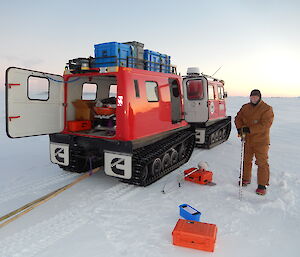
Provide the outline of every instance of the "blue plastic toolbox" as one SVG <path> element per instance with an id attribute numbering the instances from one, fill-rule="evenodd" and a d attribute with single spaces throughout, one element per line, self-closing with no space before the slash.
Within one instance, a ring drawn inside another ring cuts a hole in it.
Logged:
<path id="1" fill-rule="evenodd" d="M 133 47 L 130 45 L 120 43 L 116 42 L 109 42 L 107 43 L 98 44 L 94 45 L 95 59 L 95 61 L 93 65 L 95 67 L 109 67 L 113 66 L 132 67 L 133 65 L 133 60 L 127 57 L 132 57 L 133 53 Z"/>
<path id="2" fill-rule="evenodd" d="M 147 50 L 144 50 L 145 68 L 146 70 L 150 71 L 154 71 L 159 72 L 160 70 L 160 64 L 161 62 L 160 57 L 160 53 L 146 49 Z"/>
<path id="3" fill-rule="evenodd" d="M 170 73 L 170 68 L 171 60 L 170 62 L 171 57 L 165 54 L 161 54 L 162 71 L 162 72 L 166 73 Z"/>
<path id="4" fill-rule="evenodd" d="M 146 70 L 160 72 L 170 73 L 170 56 L 146 49 L 145 51 L 144 49 L 145 68 Z"/>
<path id="5" fill-rule="evenodd" d="M 179 206 L 180 212 L 180 216 L 186 219 L 187 220 L 198 221 L 199 223 L 200 219 L 201 213 L 197 210 L 191 206 L 187 204 L 183 204 Z"/>

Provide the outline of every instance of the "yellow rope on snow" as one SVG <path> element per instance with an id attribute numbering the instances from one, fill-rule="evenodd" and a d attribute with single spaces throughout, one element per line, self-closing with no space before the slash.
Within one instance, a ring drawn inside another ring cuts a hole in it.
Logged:
<path id="1" fill-rule="evenodd" d="M 84 179 L 94 174 L 100 170 L 100 168 L 95 168 L 97 169 L 94 169 L 90 172 L 84 174 L 71 183 L 56 190 L 46 195 L 27 204 L 5 215 L 1 217 L 0 218 L 0 222 L 4 221 L 4 222 L 0 224 L 0 228 L 15 220 L 20 217 L 29 212 L 38 206 L 46 202 L 66 190 L 78 183 Z"/>

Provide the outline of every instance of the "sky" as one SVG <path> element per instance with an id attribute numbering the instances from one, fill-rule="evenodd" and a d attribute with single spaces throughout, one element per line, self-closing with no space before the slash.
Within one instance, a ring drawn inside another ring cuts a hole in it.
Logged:
<path id="1" fill-rule="evenodd" d="M 199 67 L 203 73 L 211 75 L 221 67 L 215 76 L 225 81 L 226 90 L 229 96 L 248 96 L 250 91 L 255 88 L 260 89 L 263 96 L 286 97 L 300 96 L 300 83 L 297 77 L 300 69 L 300 1 L 255 0 L 241 1 L 163 0 L 141 1 L 134 0 L 94 1 L 45 0 L 9 1 L 0 0 L 0 82 L 4 89 L 5 71 L 8 67 L 13 66 L 57 74 L 62 74 L 67 60 L 79 57 L 94 56 L 94 44 L 115 41 L 119 42 L 138 41 L 145 44 L 145 49 L 149 49 L 170 55 L 179 72 L 184 75 L 188 67 Z"/>

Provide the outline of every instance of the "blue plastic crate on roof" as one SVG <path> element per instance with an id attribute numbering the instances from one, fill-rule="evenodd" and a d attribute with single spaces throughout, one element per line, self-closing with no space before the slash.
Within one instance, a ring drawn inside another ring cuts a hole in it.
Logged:
<path id="1" fill-rule="evenodd" d="M 133 47 L 129 45 L 121 43 L 115 42 L 110 42 L 106 43 L 98 44 L 94 45 L 95 59 L 95 61 L 93 65 L 95 67 L 109 67 L 114 66 L 129 67 L 133 67 L 133 61 L 130 57 L 134 56 L 133 55 Z"/>
<path id="2" fill-rule="evenodd" d="M 170 61 L 171 57 L 165 54 L 161 54 L 158 52 L 153 51 L 146 49 L 145 51 L 144 49 L 145 68 L 146 70 L 159 72 L 170 73 Z"/>
<path id="3" fill-rule="evenodd" d="M 98 44 L 94 45 L 95 58 L 92 63 L 92 68 L 109 67 L 116 66 L 136 68 L 151 71 L 169 73 L 171 72 L 170 61 L 171 57 L 165 54 L 161 54 L 157 52 L 150 50 L 143 50 L 143 44 L 135 41 L 123 43 L 111 42 Z"/>
<path id="4" fill-rule="evenodd" d="M 169 73 L 170 73 L 171 57 L 165 54 L 161 54 L 162 71 L 162 72 Z"/>

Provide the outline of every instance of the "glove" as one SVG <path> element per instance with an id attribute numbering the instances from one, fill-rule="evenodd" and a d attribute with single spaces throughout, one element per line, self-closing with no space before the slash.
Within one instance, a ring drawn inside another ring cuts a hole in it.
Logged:
<path id="1" fill-rule="evenodd" d="M 249 134 L 250 132 L 250 131 L 249 127 L 244 127 L 237 129 L 239 137 L 240 136 L 245 135 L 245 134 Z"/>

